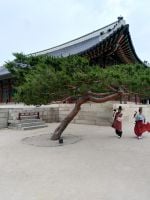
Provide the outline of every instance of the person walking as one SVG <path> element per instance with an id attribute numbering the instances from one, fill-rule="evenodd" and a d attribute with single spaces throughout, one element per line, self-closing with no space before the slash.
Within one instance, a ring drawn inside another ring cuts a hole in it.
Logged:
<path id="1" fill-rule="evenodd" d="M 117 111 L 113 113 L 114 118 L 112 126 L 115 130 L 117 136 L 120 138 L 122 137 L 122 116 L 123 118 L 122 110 L 122 106 L 119 106 L 118 111 Z"/>
<path id="2" fill-rule="evenodd" d="M 144 117 L 142 107 L 140 107 L 139 110 L 138 114 L 136 111 L 134 115 L 135 121 L 134 132 L 138 139 L 141 139 L 142 138 L 142 134 L 147 131 L 150 132 L 150 123 L 147 122 L 148 123 L 144 123 L 146 122 L 145 115 Z"/>

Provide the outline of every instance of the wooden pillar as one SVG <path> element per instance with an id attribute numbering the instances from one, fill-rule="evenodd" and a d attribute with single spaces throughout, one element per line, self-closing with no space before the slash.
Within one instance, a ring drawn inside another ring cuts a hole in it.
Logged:
<path id="1" fill-rule="evenodd" d="M 128 98 L 129 103 L 131 100 L 131 95 L 129 93 Z"/>
<path id="2" fill-rule="evenodd" d="M 3 99 L 3 84 L 1 80 L 0 82 L 0 103 L 2 103 Z"/>
<path id="3" fill-rule="evenodd" d="M 137 104 L 137 95 L 135 93 L 135 104 Z"/>
<path id="4" fill-rule="evenodd" d="M 107 67 L 106 66 L 106 55 L 104 55 L 103 58 L 103 68 Z"/>
<path id="5" fill-rule="evenodd" d="M 124 95 L 124 104 L 127 104 L 128 98 L 128 96 L 126 95 Z"/>
<path id="6" fill-rule="evenodd" d="M 12 93 L 12 88 L 11 79 L 9 79 L 8 82 L 8 94 L 9 92 L 8 97 L 8 102 L 11 102 L 12 100 L 12 95 L 11 97 Z"/>
<path id="7" fill-rule="evenodd" d="M 122 104 L 123 99 L 121 95 L 120 98 L 120 104 Z"/>

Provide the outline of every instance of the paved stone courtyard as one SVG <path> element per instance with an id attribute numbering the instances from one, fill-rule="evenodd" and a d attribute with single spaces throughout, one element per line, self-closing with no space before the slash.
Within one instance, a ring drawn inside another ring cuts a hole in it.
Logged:
<path id="1" fill-rule="evenodd" d="M 150 192 L 149 188 L 150 184 L 150 134 L 145 133 L 143 140 L 137 140 L 133 133 L 133 127 L 125 126 L 123 138 L 119 139 L 114 135 L 114 130 L 110 127 L 88 125 L 70 124 L 64 133 L 64 144 L 51 146 L 36 145 L 36 140 L 40 144 L 45 136 L 48 138 L 48 134 L 53 132 L 53 130 L 57 127 L 58 123 L 51 123 L 45 128 L 27 131 L 20 131 L 5 129 L 0 129 L 0 200 L 142 200 L 149 200 L 150 196 Z M 29 140 L 34 138 L 34 143 L 30 144 Z M 77 139 L 73 142 L 72 138 Z"/>

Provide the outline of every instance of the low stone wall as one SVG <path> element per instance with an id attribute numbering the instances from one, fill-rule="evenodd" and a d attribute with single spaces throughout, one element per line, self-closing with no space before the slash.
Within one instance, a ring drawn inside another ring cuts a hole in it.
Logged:
<path id="1" fill-rule="evenodd" d="M 58 105 L 45 106 L 37 107 L 33 106 L 15 105 L 5 105 L 1 106 L 0 107 L 0 128 L 6 128 L 8 127 L 8 123 L 13 123 L 17 120 L 19 112 L 39 112 L 40 118 L 47 123 L 55 122 L 59 122 L 59 110 Z"/>
<path id="2" fill-rule="evenodd" d="M 81 105 L 81 109 L 77 115 L 72 121 L 71 123 L 84 124 L 96 125 L 103 126 L 110 126 L 112 122 L 112 118 L 113 110 L 114 108 L 118 108 L 120 104 L 123 108 L 123 122 L 130 124 L 134 124 L 134 120 L 133 116 L 135 111 L 139 111 L 138 110 L 139 107 L 143 107 L 143 112 L 148 122 L 149 120 L 150 122 L 150 105 L 145 105 L 125 104 L 121 104 L 114 102 L 108 102 L 104 103 L 98 104 L 94 103 L 88 103 Z M 16 120 L 19 112 L 39 112 L 40 114 L 40 118 L 46 122 L 47 123 L 55 122 L 59 122 L 62 121 L 73 108 L 75 104 L 53 104 L 51 105 L 43 106 L 39 107 L 31 106 L 14 106 L 16 105 L 1 107 L 0 105 L 0 128 L 6 128 L 9 122 Z"/>
<path id="3" fill-rule="evenodd" d="M 81 108 L 81 109 L 74 119 L 73 119 L 71 123 L 83 124 L 98 125 L 103 126 L 101 125 L 108 126 L 106 125 L 111 125 L 112 121 L 112 113 L 113 103 L 111 102 L 107 102 L 105 103 L 98 104 L 94 103 L 87 103 L 82 105 Z M 62 121 L 73 108 L 74 104 L 60 104 L 59 107 L 59 121 Z"/>
<path id="4" fill-rule="evenodd" d="M 6 108 L 1 109 L 0 107 L 0 128 L 6 128 L 8 123 L 8 116 L 9 110 Z"/>
<path id="5" fill-rule="evenodd" d="M 39 115 L 41 119 L 47 123 L 56 122 L 60 121 L 59 120 L 59 113 L 58 106 L 56 107 L 33 107 L 17 108 L 9 108 L 9 116 L 8 118 L 9 122 L 14 121 L 18 118 L 18 114 L 22 112 L 25 113 L 23 112 L 30 113 L 35 112 L 39 112 Z"/>
<path id="6" fill-rule="evenodd" d="M 81 109 L 77 115 L 72 121 L 72 123 L 85 124 L 95 125 L 104 126 L 110 126 L 112 123 L 113 117 L 112 119 L 113 113 L 113 109 L 116 109 L 121 105 L 123 109 L 123 123 L 131 125 L 134 125 L 135 120 L 133 116 L 136 110 L 138 112 L 139 107 L 142 107 L 144 115 L 145 115 L 146 121 L 150 122 L 150 105 L 139 105 L 132 103 L 125 104 L 121 104 L 114 102 L 107 102 L 105 103 L 98 104 L 94 103 L 90 103 L 84 104 L 81 106 Z M 60 104 L 59 107 L 59 121 L 63 120 L 66 115 L 71 111 L 74 105 L 72 104 Z"/>

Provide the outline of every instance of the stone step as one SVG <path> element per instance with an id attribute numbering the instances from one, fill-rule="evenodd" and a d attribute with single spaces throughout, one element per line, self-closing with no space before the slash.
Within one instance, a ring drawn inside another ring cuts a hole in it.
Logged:
<path id="1" fill-rule="evenodd" d="M 41 122 L 44 120 L 40 119 L 26 119 L 22 120 L 8 120 L 8 123 L 14 123 L 12 124 L 16 123 L 14 124 L 27 123 L 37 122 Z"/>
<path id="2" fill-rule="evenodd" d="M 20 129 L 25 130 L 29 130 L 41 128 L 48 127 L 48 125 L 44 124 L 43 125 L 31 126 L 27 127 L 23 127 Z"/>
<path id="3" fill-rule="evenodd" d="M 17 127 L 12 125 L 10 125 L 9 124 L 8 129 L 17 129 Z"/>
<path id="4" fill-rule="evenodd" d="M 19 123 L 15 125 L 19 128 L 23 127 L 27 127 L 31 126 L 42 125 L 46 123 L 43 121 L 38 121 L 38 122 L 24 123 Z"/>
<path id="5" fill-rule="evenodd" d="M 40 128 L 47 127 L 47 126 L 43 120 L 41 119 L 35 119 L 34 118 L 30 119 L 16 120 L 9 120 L 8 123 L 9 124 L 8 128 L 11 129 L 25 130 L 29 130 L 37 128 Z"/>
<path id="6" fill-rule="evenodd" d="M 13 126 L 11 125 L 7 127 L 10 129 L 23 130 L 30 130 L 38 128 L 42 128 L 47 127 L 49 126 L 45 124 L 42 124 L 38 125 L 40 124 L 36 125 L 29 126 L 23 127 Z"/>

